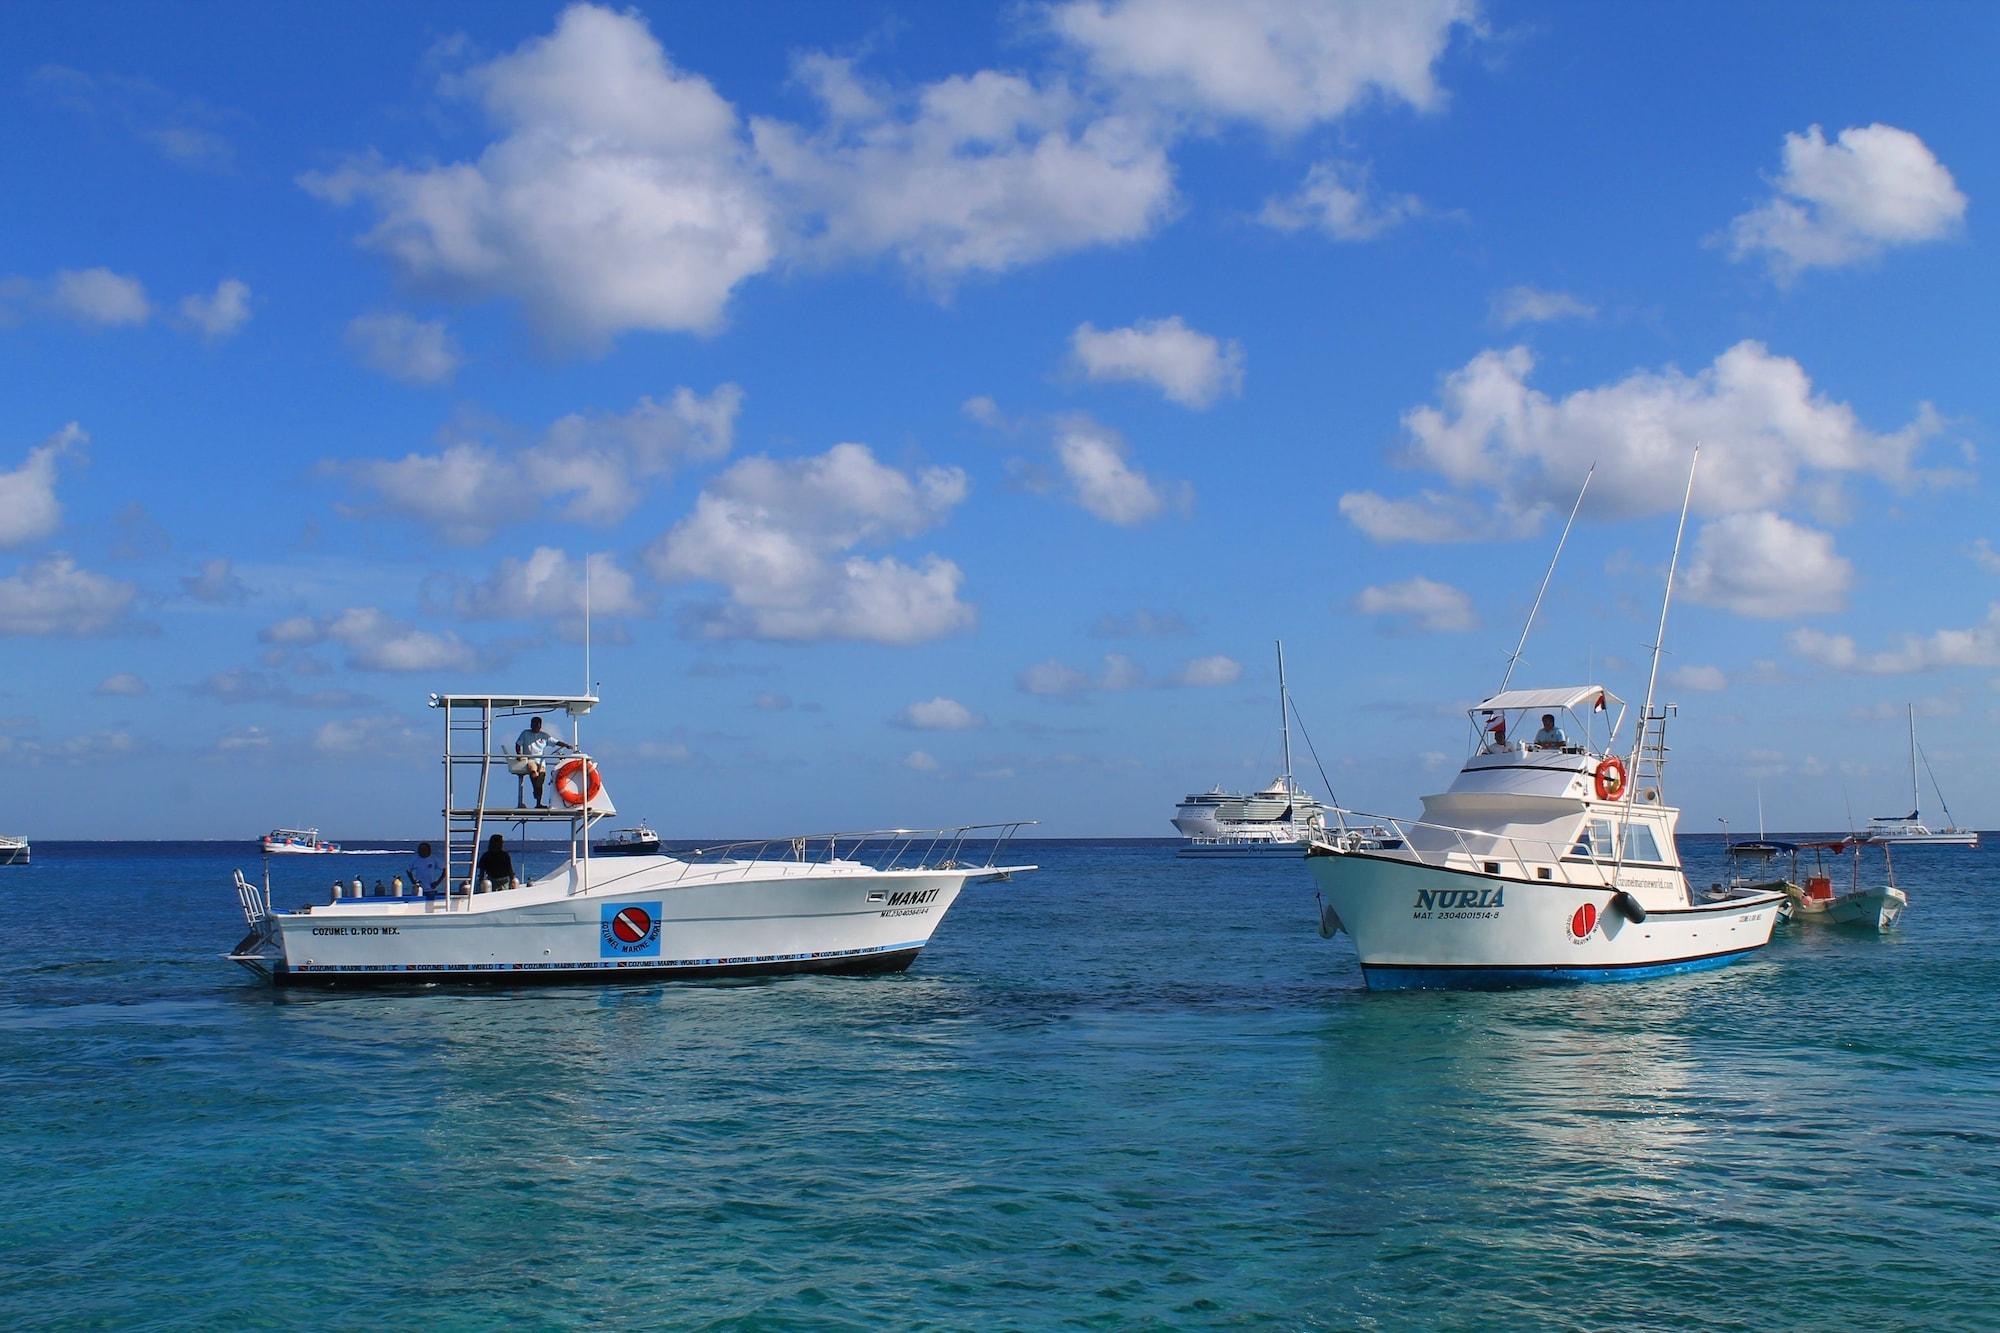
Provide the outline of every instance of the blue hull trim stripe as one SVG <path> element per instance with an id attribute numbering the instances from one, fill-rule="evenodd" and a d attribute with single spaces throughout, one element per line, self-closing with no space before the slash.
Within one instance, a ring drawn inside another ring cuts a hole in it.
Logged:
<path id="1" fill-rule="evenodd" d="M 823 972 L 893 971 L 908 967 L 925 945 L 922 941 L 880 947 L 780 955 L 670 960 L 638 958 L 562 963 L 414 964 L 346 965 L 280 964 L 273 974 L 278 985 L 336 985 L 456 982 L 515 984 L 546 982 L 593 982 L 677 978 L 685 979 Z"/>
<path id="2" fill-rule="evenodd" d="M 1530 986 L 1623 981 L 1663 976 L 1720 967 L 1764 947 L 1760 945 L 1718 954 L 1661 963 L 1596 965 L 1579 967 L 1512 966 L 1485 966 L 1363 965 L 1364 978 L 1370 990 L 1431 989 L 1497 989 Z"/>

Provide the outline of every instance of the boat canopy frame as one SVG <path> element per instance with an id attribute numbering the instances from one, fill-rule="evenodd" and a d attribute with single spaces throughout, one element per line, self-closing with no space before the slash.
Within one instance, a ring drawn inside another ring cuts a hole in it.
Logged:
<path id="1" fill-rule="evenodd" d="M 1584 685 L 1539 689 L 1504 690 L 1489 697 L 1467 710 L 1473 730 L 1472 743 L 1475 753 L 1483 747 L 1496 719 L 1504 720 L 1504 734 L 1511 738 L 1526 728 L 1516 725 L 1521 716 L 1538 717 L 1542 712 L 1566 716 L 1575 727 L 1579 739 L 1571 739 L 1567 748 L 1575 750 L 1594 750 L 1589 738 L 1592 714 L 1603 710 L 1611 720 L 1601 753 L 1612 754 L 1627 711 L 1626 702 L 1599 684 Z"/>

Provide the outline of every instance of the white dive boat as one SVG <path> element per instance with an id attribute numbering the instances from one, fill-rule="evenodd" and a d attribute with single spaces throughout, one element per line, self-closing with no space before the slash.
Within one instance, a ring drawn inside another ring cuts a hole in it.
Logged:
<path id="1" fill-rule="evenodd" d="M 1289 703 L 1281 641 L 1277 649 L 1284 771 L 1269 786 L 1250 795 L 1226 792 L 1220 787 L 1184 797 L 1171 823 L 1189 840 L 1176 851 L 1181 858 L 1238 858 L 1301 857 L 1308 842 L 1325 832 L 1325 807 L 1313 796 L 1299 791 L 1293 778 L 1289 734 Z"/>
<path id="2" fill-rule="evenodd" d="M 341 850 L 337 844 L 321 839 L 318 830 L 313 828 L 278 828 L 265 835 L 260 841 L 261 850 L 266 854 L 338 854 Z"/>
<path id="3" fill-rule="evenodd" d="M 0 866 L 9 865 L 25 865 L 30 863 L 31 847 L 28 839 L 24 836 L 0 835 Z"/>
<path id="4" fill-rule="evenodd" d="M 1907 816 L 1880 816 L 1871 818 L 1869 825 L 1858 837 L 1864 841 L 1880 844 L 1978 847 L 1977 832 L 1955 827 L 1936 781 L 1934 772 L 1930 773 L 1934 789 L 1947 820 L 1945 827 L 1933 831 L 1919 820 L 1919 792 L 1917 780 L 1917 766 L 1920 753 L 1914 727 L 1914 707 L 1909 705 L 1909 739 L 1912 797 L 1912 809 Z M 1927 772 L 1929 768 L 1927 757 L 1924 762 Z"/>
<path id="5" fill-rule="evenodd" d="M 616 811 L 577 730 L 598 699 L 591 695 L 456 695 L 431 696 L 445 723 L 442 891 L 407 897 L 348 897 L 337 888 L 333 900 L 290 911 L 274 910 L 270 885 L 234 878 L 249 932 L 228 957 L 280 984 L 341 985 L 424 982 L 600 981 L 814 972 L 890 972 L 910 966 L 968 881 L 995 879 L 1035 868 L 999 861 L 1010 839 L 1030 821 L 923 831 L 897 830 L 778 839 L 712 848 L 682 856 L 632 856 L 601 863 L 590 856 L 589 826 Z M 570 719 L 570 745 L 549 776 L 558 799 L 553 810 L 528 806 L 507 780 L 515 723 L 530 714 L 556 714 Z M 566 834 L 570 849 L 562 864 L 529 877 L 518 865 L 512 887 L 485 888 L 474 858 L 502 826 L 520 843 L 528 831 Z"/>
<path id="6" fill-rule="evenodd" d="M 638 855 L 657 855 L 661 850 L 660 836 L 646 822 L 642 821 L 636 827 L 614 830 L 602 840 L 591 844 L 591 854 L 601 856 Z"/>
<path id="7" fill-rule="evenodd" d="M 1633 746 L 1623 755 L 1614 747 L 1626 707 L 1600 685 L 1500 691 L 1472 708 L 1471 754 L 1447 792 L 1425 797 L 1420 821 L 1358 816 L 1385 831 L 1352 829 L 1349 811 L 1333 810 L 1340 830 L 1312 843 L 1305 858 L 1321 892 L 1321 933 L 1345 929 L 1353 938 L 1366 984 L 1372 988 L 1475 988 L 1646 977 L 1724 964 L 1768 944 L 1785 896 L 1776 890 L 1719 888 L 1697 902 L 1682 870 L 1675 838 L 1679 811 L 1662 800 L 1666 720 L 1675 709 L 1652 707 L 1658 649 Z M 1546 742 L 1513 739 L 1520 724 L 1548 714 L 1565 722 Z M 1671 565 L 1660 621 L 1662 639 L 1673 580 Z M 1600 740 L 1591 735 L 1599 712 L 1610 721 Z"/>

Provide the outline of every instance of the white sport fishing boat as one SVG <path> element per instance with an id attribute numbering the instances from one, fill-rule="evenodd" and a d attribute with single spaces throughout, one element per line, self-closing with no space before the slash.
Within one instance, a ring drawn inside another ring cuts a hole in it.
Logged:
<path id="1" fill-rule="evenodd" d="M 630 856 L 599 862 L 590 855 L 590 826 L 616 812 L 595 762 L 580 744 L 580 719 L 599 702 L 594 695 L 432 695 L 445 725 L 442 891 L 399 898 L 346 896 L 286 912 L 274 909 L 269 881 L 253 885 L 238 870 L 234 885 L 250 931 L 228 957 L 278 984 L 347 985 L 423 982 L 537 982 L 898 971 L 911 965 L 968 882 L 999 879 L 1035 868 L 1000 861 L 1011 838 L 1030 821 L 920 831 L 896 830 L 777 839 L 718 847 L 682 856 Z M 530 714 L 560 715 L 570 721 L 569 747 L 549 775 L 558 800 L 553 810 L 528 806 L 505 776 L 509 770 L 514 722 Z M 474 858 L 501 826 L 515 830 L 516 856 L 526 835 L 567 834 L 568 856 L 554 869 L 485 891 Z"/>
<path id="2" fill-rule="evenodd" d="M 25 836 L 0 835 L 0 866 L 30 864 L 31 848 L 29 840 Z"/>
<path id="3" fill-rule="evenodd" d="M 1936 830 L 1929 829 L 1919 819 L 1919 792 L 1917 778 L 1917 766 L 1920 753 L 1916 738 L 1913 705 L 1908 705 L 1909 741 L 1912 796 L 1912 809 L 1907 816 L 1880 816 L 1872 818 L 1867 829 L 1858 835 L 1861 840 L 1876 844 L 1978 847 L 1978 834 L 1974 831 L 1957 828 L 1951 821 L 1951 815 L 1932 771 L 1933 787 L 1946 818 L 1946 826 Z M 1927 772 L 1929 768 L 1927 757 L 1924 761 Z"/>
<path id="4" fill-rule="evenodd" d="M 657 832 L 643 821 L 635 827 L 615 830 L 601 840 L 591 844 L 591 854 L 599 856 L 655 855 L 661 851 L 661 840 Z"/>
<path id="5" fill-rule="evenodd" d="M 1478 988 L 1649 977 L 1726 964 L 1768 944 L 1785 896 L 1775 889 L 1721 888 L 1698 902 L 1681 867 L 1675 836 L 1680 811 L 1662 801 L 1666 722 L 1674 707 L 1652 707 L 1660 657 L 1657 646 L 1635 743 L 1623 753 L 1616 742 L 1626 706 L 1601 685 L 1500 691 L 1472 708 L 1472 752 L 1447 792 L 1425 797 L 1420 821 L 1333 811 L 1340 830 L 1312 844 L 1306 860 L 1321 893 L 1321 933 L 1344 929 L 1353 937 L 1365 981 L 1370 988 Z M 1559 721 L 1545 738 L 1522 742 L 1516 734 L 1546 714 Z M 1517 664 L 1543 595 L 1539 593 L 1512 661 Z M 1656 643 L 1663 639 L 1673 576 L 1671 564 Z M 1600 740 L 1592 732 L 1600 714 L 1609 722 Z M 1356 818 L 1379 828 L 1352 829 Z"/>
<path id="6" fill-rule="evenodd" d="M 1309 842 L 1325 832 L 1325 807 L 1316 798 L 1299 790 L 1293 777 L 1289 732 L 1290 708 L 1281 641 L 1277 653 L 1284 771 L 1267 787 L 1251 795 L 1225 792 L 1221 787 L 1185 797 L 1171 822 L 1188 839 L 1177 851 L 1177 857 L 1199 859 L 1300 858 Z"/>

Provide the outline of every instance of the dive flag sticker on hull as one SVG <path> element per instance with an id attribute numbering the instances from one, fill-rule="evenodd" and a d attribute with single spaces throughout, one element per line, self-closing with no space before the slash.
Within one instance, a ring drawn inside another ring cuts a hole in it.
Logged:
<path id="1" fill-rule="evenodd" d="M 600 958 L 658 957 L 660 953 L 660 902 L 645 903 L 603 904 L 601 910 L 601 931 Z"/>

